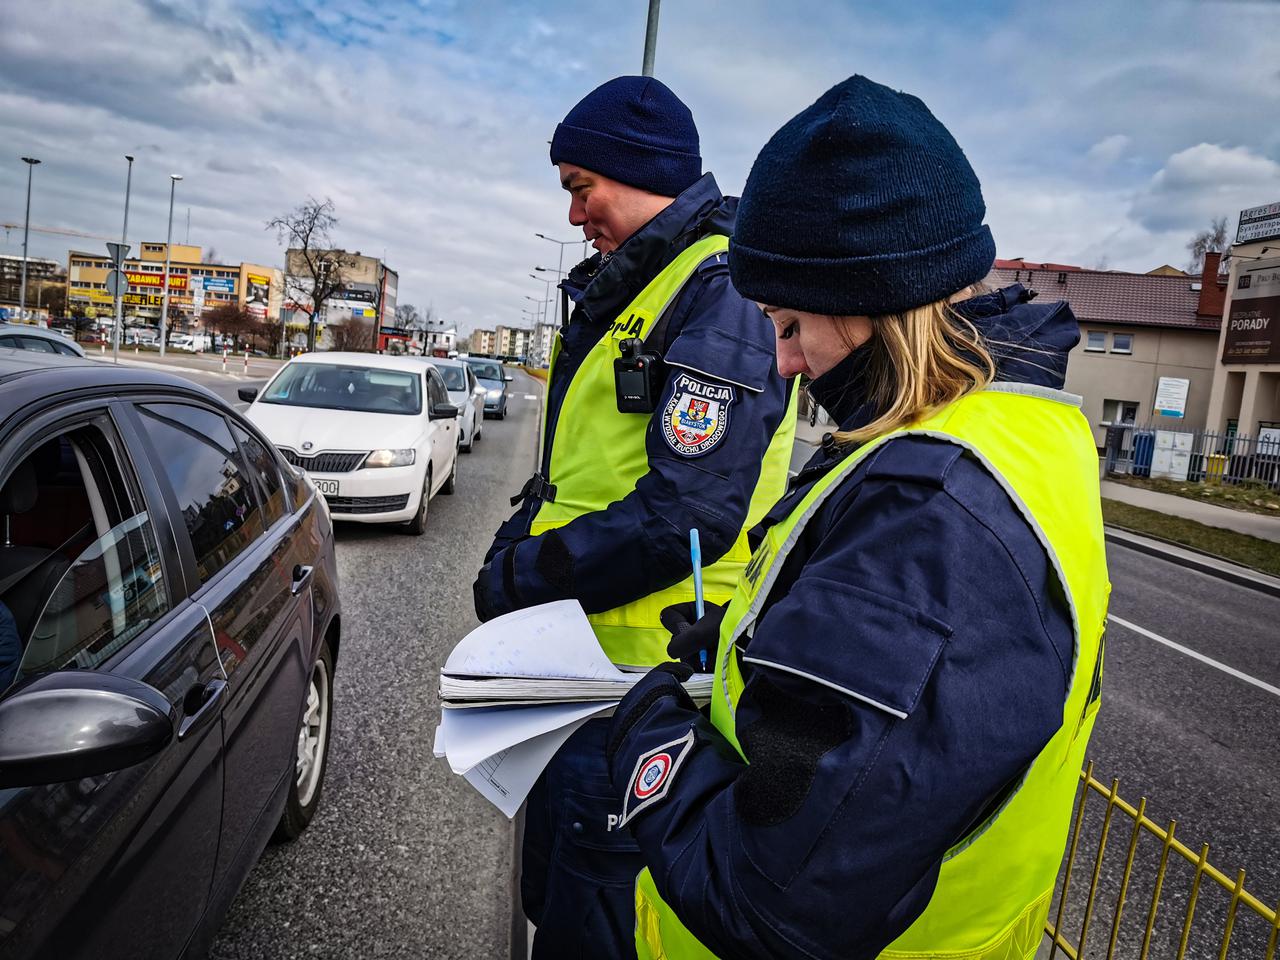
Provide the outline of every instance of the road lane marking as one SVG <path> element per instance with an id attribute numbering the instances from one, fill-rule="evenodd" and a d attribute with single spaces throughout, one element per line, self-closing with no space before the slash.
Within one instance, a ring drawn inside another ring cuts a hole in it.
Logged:
<path id="1" fill-rule="evenodd" d="M 537 396 L 533 394 L 525 394 L 523 398 L 526 400 L 538 400 Z"/>
<path id="2" fill-rule="evenodd" d="M 1275 696 L 1280 697 L 1280 688 L 1267 683 L 1182 645 L 1114 615 L 1108 614 L 1108 619 L 1126 629 L 1171 648 L 1205 664 L 1257 687 Z"/>

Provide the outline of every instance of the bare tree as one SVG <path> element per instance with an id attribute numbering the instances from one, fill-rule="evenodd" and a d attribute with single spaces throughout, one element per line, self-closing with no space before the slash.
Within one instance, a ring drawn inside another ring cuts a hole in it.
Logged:
<path id="1" fill-rule="evenodd" d="M 369 352 L 371 348 L 370 328 L 372 324 L 368 322 L 354 318 L 349 318 L 340 322 L 329 324 L 327 328 L 332 347 L 336 351 L 348 351 Z"/>
<path id="2" fill-rule="evenodd" d="M 1224 254 L 1219 265 L 1220 273 L 1228 262 L 1230 245 L 1227 232 L 1227 216 L 1212 219 L 1209 229 L 1198 232 L 1187 244 L 1187 248 L 1191 255 L 1187 272 L 1199 277 L 1203 270 L 1206 253 L 1217 252 Z"/>
<path id="3" fill-rule="evenodd" d="M 400 329 L 413 330 L 418 329 L 421 317 L 415 305 L 406 303 L 396 305 L 395 312 L 395 326 Z"/>
<path id="4" fill-rule="evenodd" d="M 333 202 L 327 197 L 323 202 L 309 196 L 306 201 L 289 213 L 267 222 L 267 229 L 276 231 L 279 242 L 286 247 L 285 294 L 308 316 L 307 349 L 312 352 L 315 348 L 317 322 L 327 300 L 343 290 L 345 283 L 345 271 L 354 265 L 354 259 L 344 251 L 333 249 L 332 232 L 338 223 Z"/>

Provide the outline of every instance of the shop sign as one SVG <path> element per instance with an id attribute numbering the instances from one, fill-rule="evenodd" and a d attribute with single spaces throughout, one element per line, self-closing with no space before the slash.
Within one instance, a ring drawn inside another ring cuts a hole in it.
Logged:
<path id="1" fill-rule="evenodd" d="M 1222 361 L 1226 363 L 1280 363 L 1280 259 L 1256 262 L 1239 270 L 1235 287 L 1232 291 L 1226 323 Z"/>
<path id="2" fill-rule="evenodd" d="M 1280 237 L 1280 201 L 1241 211 L 1235 244 L 1261 241 Z"/>
<path id="3" fill-rule="evenodd" d="M 122 303 L 126 305 L 137 306 L 158 307 L 162 305 L 163 297 L 161 294 L 135 293 L 122 294 Z"/>
<path id="4" fill-rule="evenodd" d="M 128 271 L 126 275 L 130 284 L 136 286 L 154 287 L 159 288 L 163 286 L 163 275 L 159 273 L 149 273 Z M 177 275 L 171 272 L 169 278 L 169 289 L 185 289 L 187 285 L 187 277 L 183 275 Z"/>

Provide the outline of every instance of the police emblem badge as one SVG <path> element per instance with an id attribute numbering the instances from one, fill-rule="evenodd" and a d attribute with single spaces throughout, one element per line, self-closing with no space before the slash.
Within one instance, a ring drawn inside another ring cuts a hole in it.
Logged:
<path id="1" fill-rule="evenodd" d="M 731 386 L 704 381 L 682 372 L 677 378 L 672 391 L 672 397 L 665 409 L 663 419 L 663 435 L 669 447 L 678 454 L 689 457 L 699 456 L 712 450 L 726 435 L 730 408 L 736 394 Z"/>
<path id="2" fill-rule="evenodd" d="M 665 797 L 678 770 L 690 752 L 695 740 L 695 732 L 691 728 L 684 736 L 647 752 L 637 760 L 624 801 L 621 815 L 608 815 L 607 830 L 613 830 L 623 826 L 637 814 Z"/>

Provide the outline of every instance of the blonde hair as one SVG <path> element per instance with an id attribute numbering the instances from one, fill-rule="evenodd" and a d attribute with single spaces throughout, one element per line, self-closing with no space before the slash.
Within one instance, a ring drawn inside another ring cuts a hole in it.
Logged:
<path id="1" fill-rule="evenodd" d="M 953 308 L 948 298 L 898 313 L 870 318 L 873 332 L 867 347 L 871 353 L 861 373 L 861 389 L 875 416 L 866 426 L 834 434 L 840 444 L 857 445 L 923 418 L 970 393 L 983 389 L 995 378 L 996 367 L 989 345 L 973 323 Z"/>

